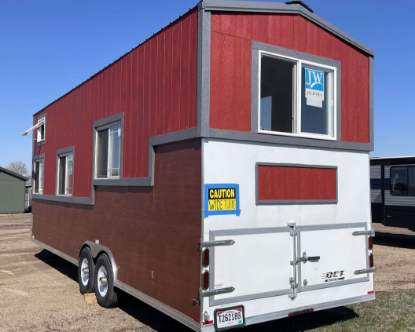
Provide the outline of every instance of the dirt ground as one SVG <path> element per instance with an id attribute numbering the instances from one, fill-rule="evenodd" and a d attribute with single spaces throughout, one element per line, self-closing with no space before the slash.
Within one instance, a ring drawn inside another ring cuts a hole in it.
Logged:
<path id="1" fill-rule="evenodd" d="M 129 295 L 124 294 L 121 307 L 113 309 L 104 309 L 97 305 L 87 305 L 79 292 L 77 280 L 77 268 L 59 257 L 39 247 L 30 241 L 30 214 L 0 215 L 0 331 L 172 331 L 190 331 L 186 327 Z M 398 291 L 415 290 L 415 280 L 412 263 L 415 246 L 415 233 L 402 229 L 395 229 L 376 224 L 375 252 L 375 262 L 378 267 L 376 278 L 376 290 L 379 297 L 385 297 Z M 352 327 L 343 326 L 341 322 L 348 319 L 352 321 L 358 317 L 352 306 L 339 308 L 310 315 L 284 319 L 264 324 L 248 327 L 243 331 L 270 331 L 283 330 L 300 331 L 307 330 L 320 331 L 333 330 L 338 325 L 340 330 L 353 330 Z M 364 303 L 360 306 L 369 305 Z"/>

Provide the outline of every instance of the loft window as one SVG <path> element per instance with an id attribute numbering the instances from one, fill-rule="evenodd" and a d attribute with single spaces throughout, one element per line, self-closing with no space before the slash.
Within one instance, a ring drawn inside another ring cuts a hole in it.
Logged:
<path id="1" fill-rule="evenodd" d="M 45 141 L 45 122 L 44 118 L 43 118 L 38 121 L 38 124 L 40 124 L 37 130 L 37 142 L 40 142 Z"/>
<path id="2" fill-rule="evenodd" d="M 33 187 L 33 192 L 36 194 L 43 194 L 44 171 L 44 161 L 45 160 L 41 159 L 40 160 L 36 160 L 33 167 L 34 171 L 34 175 L 33 180 L 34 180 Z"/>
<path id="3" fill-rule="evenodd" d="M 57 182 L 57 194 L 60 195 L 72 196 L 73 192 L 73 172 L 74 162 L 73 153 L 67 153 L 69 154 L 58 155 Z"/>
<path id="4" fill-rule="evenodd" d="M 116 123 L 97 130 L 96 162 L 96 178 L 119 178 L 121 174 L 120 164 L 121 160 L 121 123 Z"/>
<path id="5" fill-rule="evenodd" d="M 415 166 L 401 166 L 397 167 L 390 167 L 390 191 L 391 195 L 400 196 L 415 196 Z"/>
<path id="6" fill-rule="evenodd" d="M 260 52 L 260 87 L 259 132 L 273 134 L 291 135 L 316 138 L 335 139 L 336 135 L 335 128 L 336 120 L 335 97 L 335 82 L 336 68 L 291 58 L 275 55 L 270 53 Z"/>

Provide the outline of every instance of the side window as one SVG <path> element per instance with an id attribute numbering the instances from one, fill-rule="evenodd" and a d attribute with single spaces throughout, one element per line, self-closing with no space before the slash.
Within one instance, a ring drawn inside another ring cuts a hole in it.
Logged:
<path id="1" fill-rule="evenodd" d="M 33 192 L 37 194 L 43 194 L 44 171 L 44 159 L 39 159 L 41 160 L 36 160 L 33 167 L 34 171 L 34 176 L 33 181 L 34 179 L 33 188 Z"/>
<path id="2" fill-rule="evenodd" d="M 73 157 L 73 153 L 67 153 L 69 154 L 60 155 L 58 156 L 57 181 L 57 194 L 60 195 L 72 196 L 73 192 L 73 168 L 74 164 L 73 162 L 74 158 Z"/>
<path id="3" fill-rule="evenodd" d="M 408 167 L 391 167 L 390 170 L 390 193 L 393 195 L 408 195 Z"/>
<path id="4" fill-rule="evenodd" d="M 121 123 L 117 123 L 105 127 L 97 129 L 96 152 L 96 178 L 119 178 L 121 174 L 120 164 L 121 158 Z"/>
<path id="5" fill-rule="evenodd" d="M 325 135 L 332 137 L 334 136 L 334 96 L 333 92 L 334 82 L 334 74 L 332 70 L 329 70 L 304 64 L 302 66 L 301 101 L 301 132 Z"/>
<path id="6" fill-rule="evenodd" d="M 45 141 L 45 127 L 46 123 L 45 122 L 45 118 L 42 118 L 38 120 L 38 124 L 41 123 L 37 130 L 37 142 L 40 142 Z"/>
<path id="7" fill-rule="evenodd" d="M 408 167 L 408 194 L 411 196 L 415 196 L 415 166 L 410 166 L 412 167 Z"/>
<path id="8" fill-rule="evenodd" d="M 290 133 L 295 133 L 295 102 L 294 98 L 296 74 L 295 76 L 296 63 L 292 61 L 288 61 L 275 57 L 264 55 L 261 60 L 261 91 L 260 110 L 261 114 L 260 125 L 261 130 Z"/>

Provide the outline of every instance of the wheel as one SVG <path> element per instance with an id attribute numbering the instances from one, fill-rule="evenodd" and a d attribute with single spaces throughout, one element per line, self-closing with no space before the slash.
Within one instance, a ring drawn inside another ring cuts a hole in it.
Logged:
<path id="1" fill-rule="evenodd" d="M 101 254 L 98 259 L 95 268 L 95 278 L 94 276 L 96 286 L 95 288 L 95 292 L 98 303 L 103 307 L 108 308 L 115 307 L 118 303 L 118 296 L 116 291 L 114 288 L 114 280 L 112 271 L 112 267 L 107 255 Z"/>
<path id="2" fill-rule="evenodd" d="M 79 257 L 78 268 L 78 278 L 80 289 L 81 294 L 93 293 L 95 288 L 95 284 L 93 276 L 94 276 L 94 270 L 95 266 L 90 249 L 87 247 L 82 250 L 82 251 Z"/>

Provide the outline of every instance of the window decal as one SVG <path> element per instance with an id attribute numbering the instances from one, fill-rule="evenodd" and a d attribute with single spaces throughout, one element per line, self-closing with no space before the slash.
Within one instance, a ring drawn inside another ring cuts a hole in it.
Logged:
<path id="1" fill-rule="evenodd" d="M 323 101 L 324 99 L 324 72 L 322 71 L 314 70 L 307 68 L 305 68 L 305 82 L 306 86 L 305 93 L 305 97 L 308 99 L 318 100 Z"/>

